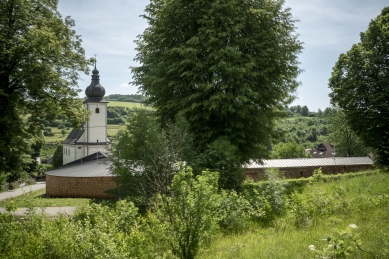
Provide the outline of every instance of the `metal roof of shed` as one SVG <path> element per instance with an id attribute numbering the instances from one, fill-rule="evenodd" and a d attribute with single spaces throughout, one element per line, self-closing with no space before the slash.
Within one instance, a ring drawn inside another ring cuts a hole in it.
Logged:
<path id="1" fill-rule="evenodd" d="M 285 159 L 280 159 L 262 160 L 263 164 L 258 163 L 254 162 L 247 164 L 243 167 L 250 169 L 259 168 L 279 168 L 302 167 L 318 167 L 322 166 L 351 165 L 372 165 L 373 161 L 368 157 L 332 157 L 328 158 L 307 158 Z"/>
<path id="2" fill-rule="evenodd" d="M 109 169 L 111 163 L 107 157 L 102 159 L 96 160 L 62 166 L 56 169 L 47 172 L 46 175 L 65 177 L 108 177 L 113 176 Z"/>

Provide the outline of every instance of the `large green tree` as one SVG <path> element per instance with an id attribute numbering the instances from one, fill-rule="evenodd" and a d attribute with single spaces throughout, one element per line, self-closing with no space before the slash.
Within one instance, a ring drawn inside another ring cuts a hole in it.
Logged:
<path id="1" fill-rule="evenodd" d="M 353 157 L 364 156 L 368 155 L 368 150 L 364 144 L 352 129 L 348 126 L 345 114 L 342 110 L 336 111 L 335 109 L 332 114 L 326 118 L 328 122 L 329 126 L 329 140 L 335 144 L 336 156 L 343 157 Z"/>
<path id="2" fill-rule="evenodd" d="M 73 121 L 73 126 L 79 126 L 86 118 L 86 114 L 81 107 L 81 101 L 76 99 L 78 91 L 77 87 L 77 81 L 79 77 L 78 71 L 88 73 L 88 62 L 85 58 L 80 39 L 73 29 L 74 21 L 67 16 L 64 20 L 57 10 L 57 0 L 1 0 L 0 5 L 0 101 L 1 105 L 0 114 L 0 171 L 20 170 L 30 159 L 31 147 L 39 138 L 44 120 L 52 120 L 60 113 L 64 114 Z"/>
<path id="3" fill-rule="evenodd" d="M 356 44 L 345 54 L 341 54 L 333 70 L 332 75 L 329 81 L 329 86 L 333 92 L 330 95 L 332 103 L 344 110 L 347 121 L 350 126 L 367 146 L 372 148 L 375 152 L 375 162 L 385 166 L 389 166 L 389 43 L 389 7 L 385 7 L 377 18 L 371 21 L 366 32 L 360 34 L 360 42 Z"/>
<path id="4" fill-rule="evenodd" d="M 295 142 L 289 142 L 285 143 L 281 142 L 273 146 L 270 156 L 273 159 L 277 159 L 298 158 L 307 158 L 311 156 L 309 154 L 306 150 L 303 145 L 299 144 Z"/>
<path id="5" fill-rule="evenodd" d="M 222 138 L 228 141 L 237 148 L 240 161 L 265 157 L 268 153 L 267 148 L 278 134 L 274 130 L 274 121 L 284 115 L 283 111 L 293 98 L 292 94 L 298 85 L 295 79 L 299 72 L 297 56 L 302 48 L 296 36 L 294 22 L 289 9 L 283 9 L 283 0 L 227 0 L 223 1 L 209 0 L 151 0 L 144 16 L 150 25 L 136 41 L 138 54 L 135 59 L 141 66 L 132 68 L 134 82 L 148 98 L 148 102 L 154 106 L 162 124 L 168 121 L 173 121 L 179 113 L 188 121 L 190 131 L 193 135 L 196 148 L 201 152 L 210 144 Z"/>

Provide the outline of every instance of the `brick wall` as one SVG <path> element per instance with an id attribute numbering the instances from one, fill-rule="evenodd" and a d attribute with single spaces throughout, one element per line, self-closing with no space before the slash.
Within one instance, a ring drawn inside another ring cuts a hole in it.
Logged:
<path id="1" fill-rule="evenodd" d="M 337 166 L 322 166 L 322 174 L 335 174 L 351 172 L 355 172 L 373 169 L 375 168 L 371 165 L 341 165 Z M 294 167 L 292 168 L 278 168 L 283 174 L 286 178 L 294 178 L 309 177 L 313 175 L 313 171 L 320 167 Z M 266 179 L 265 170 L 268 168 L 250 168 L 252 169 L 244 168 L 244 174 L 247 178 L 252 179 L 255 181 L 262 180 Z"/>
<path id="2" fill-rule="evenodd" d="M 105 191 L 115 188 L 117 186 L 113 180 L 114 177 L 63 177 L 48 175 L 46 175 L 46 195 L 50 196 L 67 197 L 74 197 L 97 198 L 114 198 L 106 194 Z"/>

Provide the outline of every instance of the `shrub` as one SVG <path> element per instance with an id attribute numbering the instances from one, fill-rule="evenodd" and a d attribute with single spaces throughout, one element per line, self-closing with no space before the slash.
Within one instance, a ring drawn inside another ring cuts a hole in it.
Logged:
<path id="1" fill-rule="evenodd" d="M 107 120 L 107 124 L 119 124 L 124 123 L 124 120 L 121 118 L 108 118 Z"/>
<path id="2" fill-rule="evenodd" d="M 291 196 L 290 201 L 290 205 L 289 205 L 293 216 L 294 216 L 295 225 L 299 228 L 306 227 L 311 225 L 313 221 L 314 209 L 311 205 L 310 201 L 306 195 L 297 193 L 293 193 Z"/>
<path id="3" fill-rule="evenodd" d="M 210 172 L 206 171 L 194 178 L 192 173 L 192 169 L 189 167 L 182 171 L 178 172 L 174 177 L 170 189 L 170 194 L 157 195 L 152 212 L 163 227 L 165 237 L 174 255 L 180 258 L 184 258 L 191 259 L 195 257 L 201 244 L 207 241 L 217 226 L 218 217 L 216 212 L 220 204 L 220 197 L 218 194 L 218 173 Z"/>
<path id="4" fill-rule="evenodd" d="M 249 214 L 252 221 L 257 222 L 268 223 L 274 218 L 274 214 L 272 212 L 272 208 L 270 204 L 266 199 L 263 191 L 261 194 L 257 189 L 245 189 L 243 193 L 244 194 L 244 198 L 249 202 L 250 206 Z"/>
<path id="5" fill-rule="evenodd" d="M 43 134 L 45 135 L 43 136 L 54 136 L 54 133 L 53 132 L 44 130 Z"/>
<path id="6" fill-rule="evenodd" d="M 276 168 L 271 168 L 267 170 L 266 169 L 266 174 L 268 181 L 268 186 L 267 184 L 265 191 L 264 189 L 264 194 L 267 200 L 270 204 L 272 208 L 272 213 L 276 216 L 284 214 L 286 211 L 286 202 L 287 204 L 286 190 L 287 182 L 283 181 L 280 180 L 280 173 L 278 169 Z"/>
<path id="7" fill-rule="evenodd" d="M 230 191 L 222 190 L 221 194 L 220 209 L 219 208 L 220 219 L 219 224 L 222 230 L 226 232 L 240 232 L 246 229 L 251 219 L 251 213 L 252 208 L 249 202 L 245 198 L 245 197 L 234 191 Z"/>

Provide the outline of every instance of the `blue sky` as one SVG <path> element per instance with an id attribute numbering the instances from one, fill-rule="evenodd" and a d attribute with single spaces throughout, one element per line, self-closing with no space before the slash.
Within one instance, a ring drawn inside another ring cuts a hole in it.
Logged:
<path id="1" fill-rule="evenodd" d="M 284 7 L 290 7 L 294 19 L 299 20 L 296 25 L 300 41 L 304 42 L 304 51 L 299 55 L 300 67 L 305 71 L 297 78 L 301 84 L 296 93 L 297 98 L 293 105 L 307 105 L 310 110 L 324 109 L 330 105 L 329 98 L 328 80 L 331 75 L 332 69 L 340 54 L 349 50 L 353 44 L 359 42 L 359 33 L 366 30 L 370 21 L 379 15 L 382 9 L 389 4 L 387 0 L 299 0 L 286 0 Z M 97 53 L 97 67 L 100 72 L 100 81 L 106 90 L 106 94 L 137 94 L 137 88 L 128 84 L 132 79 L 132 75 L 129 66 L 138 66 L 133 60 L 136 54 L 134 41 L 137 35 L 141 34 L 147 26 L 146 21 L 140 17 L 149 1 L 142 0 L 60 0 L 58 9 L 62 16 L 71 16 L 75 21 L 77 34 L 82 36 L 84 49 L 88 58 Z M 84 90 L 90 83 L 90 75 L 82 74 L 79 83 L 80 89 Z M 83 92 L 79 96 L 84 96 Z"/>

